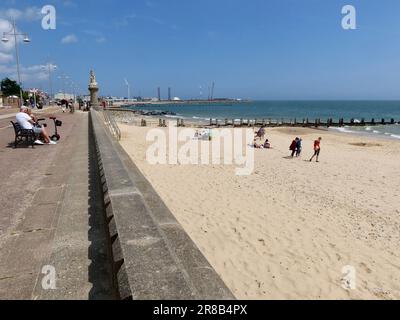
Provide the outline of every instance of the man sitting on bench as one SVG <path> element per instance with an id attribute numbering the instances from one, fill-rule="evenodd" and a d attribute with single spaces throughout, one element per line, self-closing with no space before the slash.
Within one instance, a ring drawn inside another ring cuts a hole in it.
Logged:
<path id="1" fill-rule="evenodd" d="M 19 113 L 16 115 L 16 119 L 17 123 L 21 126 L 22 129 L 29 130 L 33 130 L 35 134 L 39 136 L 44 140 L 46 144 L 51 145 L 56 145 L 56 142 L 52 141 L 46 131 L 44 127 L 37 126 L 34 120 L 29 114 L 29 108 L 25 106 L 22 106 Z M 35 144 L 41 145 L 45 144 L 41 141 L 36 139 Z"/>

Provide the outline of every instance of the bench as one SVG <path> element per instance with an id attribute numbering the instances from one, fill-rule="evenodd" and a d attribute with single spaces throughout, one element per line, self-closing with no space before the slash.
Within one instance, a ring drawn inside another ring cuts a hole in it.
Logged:
<path id="1" fill-rule="evenodd" d="M 14 123 L 12 120 L 11 122 L 14 128 L 15 134 L 15 140 L 14 145 L 16 149 L 19 144 L 26 142 L 24 143 L 30 143 L 28 144 L 32 146 L 33 149 L 36 139 L 36 135 L 33 130 L 23 129 L 21 127 L 18 123 Z"/>

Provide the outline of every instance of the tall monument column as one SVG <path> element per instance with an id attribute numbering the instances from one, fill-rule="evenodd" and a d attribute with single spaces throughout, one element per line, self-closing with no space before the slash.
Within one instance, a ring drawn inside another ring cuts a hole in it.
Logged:
<path id="1" fill-rule="evenodd" d="M 88 89 L 89 89 L 90 95 L 90 102 L 92 107 L 96 107 L 99 105 L 98 98 L 98 92 L 99 90 L 95 75 L 93 70 L 91 70 L 90 73 L 90 81 Z"/>

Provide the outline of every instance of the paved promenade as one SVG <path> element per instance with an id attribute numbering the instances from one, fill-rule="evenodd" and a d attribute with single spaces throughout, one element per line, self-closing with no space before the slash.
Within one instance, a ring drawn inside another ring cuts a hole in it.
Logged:
<path id="1" fill-rule="evenodd" d="M 33 149 L 22 147 L 14 149 L 8 145 L 14 140 L 14 133 L 9 123 L 11 119 L 3 115 L 0 119 L 0 254 L 0 299 L 113 299 L 115 295 L 112 289 L 108 245 L 104 230 L 102 199 L 92 140 L 88 128 L 88 114 L 78 112 L 73 115 L 60 113 L 56 114 L 64 123 L 60 131 L 62 139 L 57 146 L 37 146 Z M 56 290 L 43 290 L 42 285 L 43 276 L 42 271 L 43 266 L 54 266 L 56 273 Z M 47 121 L 49 134 L 55 129 L 51 121 Z"/>
<path id="2" fill-rule="evenodd" d="M 6 108 L 0 108 L 0 117 L 8 114 L 14 114 L 19 111 L 18 110 L 17 108 L 10 108 L 4 109 Z"/>
<path id="3" fill-rule="evenodd" d="M 74 115 L 57 111 L 56 116 L 64 122 L 60 130 L 61 140 L 57 145 L 13 148 L 14 131 L 9 122 L 16 115 L 10 114 L 0 120 L 0 299 L 49 300 L 126 299 L 161 300 L 180 299 L 234 299 L 233 295 L 148 182 L 107 129 L 102 114 L 94 111 L 91 116 L 78 110 Z M 54 123 L 47 119 L 49 135 L 54 132 Z M 38 116 L 42 118 L 49 117 L 52 110 L 47 110 Z"/>

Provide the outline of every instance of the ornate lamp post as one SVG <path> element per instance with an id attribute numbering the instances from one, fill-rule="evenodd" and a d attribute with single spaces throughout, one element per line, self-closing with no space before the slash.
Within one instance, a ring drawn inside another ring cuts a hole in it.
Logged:
<path id="1" fill-rule="evenodd" d="M 31 41 L 26 33 L 18 33 L 17 31 L 15 19 L 13 19 L 12 22 L 12 29 L 8 32 L 4 32 L 3 35 L 2 42 L 4 43 L 8 43 L 9 41 L 8 35 L 14 37 L 15 52 L 16 56 L 17 69 L 18 81 L 20 88 L 20 95 L 22 105 L 23 103 L 23 97 L 22 86 L 20 70 L 20 63 L 18 45 L 17 37 L 23 36 L 23 42 L 28 43 L 32 42 Z"/>

